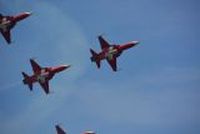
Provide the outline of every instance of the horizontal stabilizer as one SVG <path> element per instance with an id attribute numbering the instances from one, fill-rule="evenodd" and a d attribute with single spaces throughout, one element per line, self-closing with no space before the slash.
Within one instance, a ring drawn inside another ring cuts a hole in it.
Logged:
<path id="1" fill-rule="evenodd" d="M 22 72 L 23 78 L 24 76 L 23 83 L 28 85 L 30 90 L 32 91 L 33 87 L 33 85 L 30 81 L 29 79 L 31 78 L 24 72 Z"/>
<path id="2" fill-rule="evenodd" d="M 100 68 L 100 66 L 101 62 L 100 64 L 101 61 L 98 57 L 98 55 L 94 50 L 90 49 L 91 55 L 92 53 L 91 61 L 96 63 L 97 67 Z"/>
<path id="3" fill-rule="evenodd" d="M 95 61 L 96 57 L 97 59 L 98 54 L 92 49 L 90 49 L 91 55 L 92 53 L 91 61 Z"/>

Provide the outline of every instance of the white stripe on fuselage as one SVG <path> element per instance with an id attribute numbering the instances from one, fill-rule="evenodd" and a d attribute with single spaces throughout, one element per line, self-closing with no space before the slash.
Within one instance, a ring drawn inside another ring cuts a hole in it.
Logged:
<path id="1" fill-rule="evenodd" d="M 8 28 L 11 22 L 12 21 L 5 19 L 7 18 L 3 18 L 1 23 L 0 24 L 0 30 L 1 28 L 4 32 L 8 31 Z"/>
<path id="2" fill-rule="evenodd" d="M 45 83 L 46 82 L 46 78 L 49 76 L 49 72 L 46 72 L 46 71 L 42 69 L 41 72 L 41 74 L 37 75 L 37 79 L 36 77 L 37 81 L 38 81 L 42 83 Z"/>
<path id="3" fill-rule="evenodd" d="M 109 60 L 112 60 L 114 56 L 117 52 L 117 51 L 118 50 L 113 47 L 109 47 L 109 49 L 105 56 L 107 56 L 105 57 Z"/>
<path id="4" fill-rule="evenodd" d="M 36 80 L 42 83 L 45 83 L 46 79 L 46 77 L 41 75 L 38 75 L 36 79 L 38 79 Z"/>

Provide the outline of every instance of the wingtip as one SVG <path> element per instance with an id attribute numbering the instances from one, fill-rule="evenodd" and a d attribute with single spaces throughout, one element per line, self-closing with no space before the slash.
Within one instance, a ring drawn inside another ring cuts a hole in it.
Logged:
<path id="1" fill-rule="evenodd" d="M 98 35 L 98 37 L 102 37 L 105 36 L 105 33 L 102 33 Z"/>
<path id="2" fill-rule="evenodd" d="M 49 91 L 44 90 L 46 95 L 50 95 L 52 93 Z"/>
<path id="3" fill-rule="evenodd" d="M 103 34 L 102 34 L 98 35 L 99 40 L 101 38 L 103 38 Z"/>
<path id="4" fill-rule="evenodd" d="M 101 35 L 96 36 L 99 38 L 100 38 L 103 36 Z"/>
<path id="5" fill-rule="evenodd" d="M 31 61 L 29 62 L 34 62 L 36 58 L 34 57 L 33 57 L 29 59 Z"/>
<path id="6" fill-rule="evenodd" d="M 117 72 L 118 70 L 117 69 L 113 69 L 113 72 Z"/>
<path id="7" fill-rule="evenodd" d="M 12 43 L 11 39 L 9 39 L 5 38 L 6 41 L 8 45 L 11 45 Z M 10 32 L 10 31 L 9 30 L 9 32 Z"/>
<path id="8" fill-rule="evenodd" d="M 29 61 L 32 62 L 35 60 L 31 58 L 30 57 Z"/>

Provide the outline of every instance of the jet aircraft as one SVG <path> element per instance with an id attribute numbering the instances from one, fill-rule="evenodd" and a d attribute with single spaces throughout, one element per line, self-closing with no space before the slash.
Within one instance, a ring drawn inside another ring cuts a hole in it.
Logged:
<path id="1" fill-rule="evenodd" d="M 56 127 L 56 130 L 57 134 L 66 134 L 66 132 L 58 125 L 54 126 Z M 93 131 L 86 131 L 82 134 L 95 134 L 95 132 Z"/>
<path id="2" fill-rule="evenodd" d="M 12 28 L 14 28 L 15 25 L 20 21 L 30 16 L 32 14 L 29 12 L 26 12 L 19 14 L 15 16 L 2 16 L 4 15 L 0 14 L 0 31 L 3 36 L 8 44 L 12 43 L 11 42 L 11 34 L 10 32 Z"/>
<path id="3" fill-rule="evenodd" d="M 51 80 L 55 74 L 60 72 L 70 67 L 70 65 L 63 65 L 55 67 L 44 67 L 44 68 L 39 65 L 32 59 L 30 59 L 30 64 L 31 62 L 32 69 L 34 73 L 32 76 L 27 75 L 26 73 L 22 72 L 23 78 L 24 76 L 23 83 L 28 85 L 31 91 L 33 90 L 33 83 L 38 82 L 39 82 L 39 83 L 47 95 L 48 93 L 49 95 L 49 80 Z"/>
<path id="4" fill-rule="evenodd" d="M 117 57 L 119 57 L 123 51 L 132 47 L 138 44 L 140 42 L 138 41 L 133 41 L 120 45 L 112 44 L 111 46 L 102 36 L 98 36 L 98 39 L 100 43 L 102 51 L 100 53 L 96 53 L 93 49 L 90 49 L 91 55 L 92 53 L 91 61 L 96 63 L 97 67 L 100 68 L 101 64 L 101 60 L 102 60 L 106 59 L 110 66 L 111 66 L 112 70 L 116 72 L 117 70 Z"/>

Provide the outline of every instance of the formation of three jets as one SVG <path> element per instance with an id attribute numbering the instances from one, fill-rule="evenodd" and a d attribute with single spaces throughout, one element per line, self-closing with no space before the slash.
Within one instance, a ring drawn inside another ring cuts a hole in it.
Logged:
<path id="1" fill-rule="evenodd" d="M 139 43 L 139 41 L 135 41 L 129 42 L 125 44 L 119 45 L 114 44 L 110 44 L 101 36 L 98 37 L 98 38 L 102 51 L 98 53 L 97 53 L 92 49 L 90 49 L 91 55 L 92 53 L 91 60 L 91 61 L 96 63 L 97 67 L 100 68 L 102 59 L 103 60 L 107 60 L 113 71 L 117 71 L 117 58 L 121 55 L 123 51 L 132 47 L 133 47 Z M 41 86 L 47 95 L 48 93 L 49 95 L 49 80 L 51 80 L 55 74 L 60 72 L 70 67 L 70 65 L 62 65 L 55 67 L 41 67 L 37 62 L 32 59 L 30 59 L 31 67 L 32 65 L 33 75 L 29 76 L 24 72 L 22 72 L 23 78 L 24 76 L 23 83 L 25 84 L 29 87 L 32 92 L 33 88 L 33 83 L 38 82 Z M 25 12 L 15 16 L 4 16 L 0 13 L 0 31 L 3 36 L 8 44 L 12 43 L 11 42 L 11 29 L 20 21 L 30 16 L 32 14 L 28 12 Z M 55 126 L 57 134 L 66 134 L 66 132 L 59 126 L 57 125 Z M 85 131 L 84 134 L 96 134 L 92 131 Z"/>
<path id="2" fill-rule="evenodd" d="M 98 37 L 98 38 L 102 51 L 98 53 L 96 53 L 93 49 L 89 49 L 92 55 L 91 57 L 91 61 L 96 63 L 98 69 L 99 68 L 101 67 L 101 61 L 103 60 L 107 60 L 113 71 L 117 72 L 117 58 L 121 55 L 123 51 L 135 46 L 140 42 L 138 41 L 134 41 L 123 44 L 122 45 L 110 44 L 101 36 Z M 33 71 L 34 74 L 31 76 L 27 75 L 26 73 L 22 72 L 24 79 L 23 78 L 23 83 L 28 85 L 31 91 L 33 88 L 33 83 L 38 82 L 44 90 L 47 95 L 49 92 L 49 80 L 51 80 L 55 74 L 64 70 L 70 67 L 70 65 L 63 65 L 56 67 L 47 67 L 43 68 L 32 59 L 30 61 Z M 30 16 L 32 14 L 29 12 L 25 12 L 15 16 L 4 16 L 0 14 L 0 31 L 3 36 L 9 45 L 11 42 L 11 36 L 10 32 L 13 27 L 20 21 Z"/>

